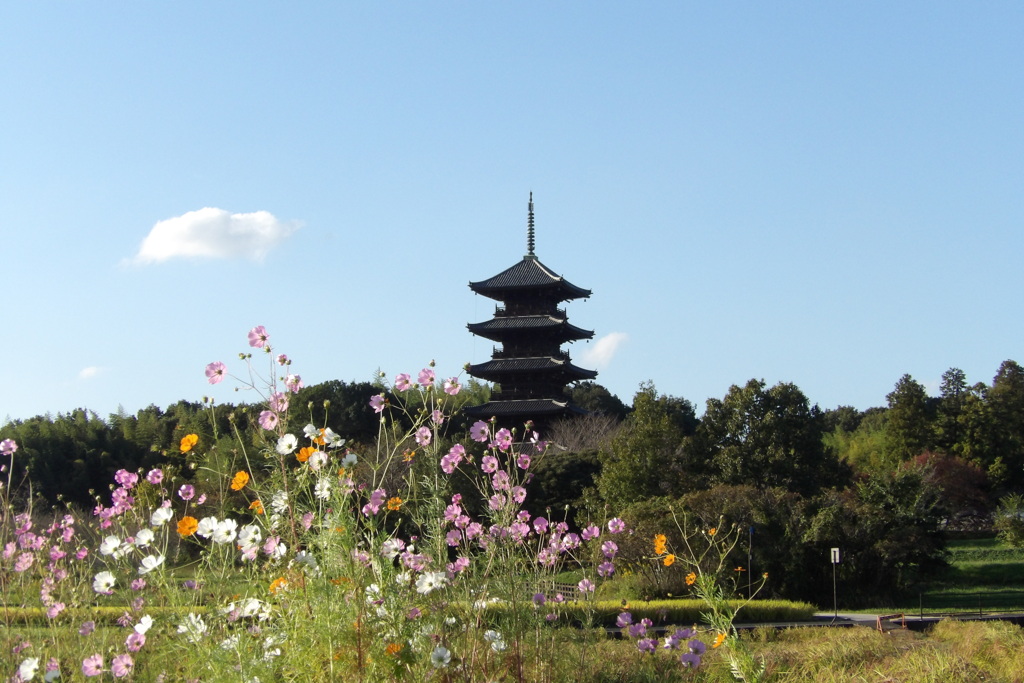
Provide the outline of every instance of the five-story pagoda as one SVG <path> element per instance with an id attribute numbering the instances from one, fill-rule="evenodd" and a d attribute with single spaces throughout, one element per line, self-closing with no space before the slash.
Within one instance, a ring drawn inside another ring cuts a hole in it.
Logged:
<path id="1" fill-rule="evenodd" d="M 484 419 L 494 418 L 510 427 L 518 426 L 530 419 L 540 428 L 556 417 L 585 412 L 567 400 L 564 388 L 571 382 L 596 378 L 598 372 L 580 368 L 572 363 L 569 354 L 561 349 L 562 343 L 592 338 L 595 333 L 569 324 L 565 310 L 558 307 L 561 302 L 590 297 L 591 291 L 575 286 L 540 262 L 534 253 L 534 218 L 531 192 L 528 212 L 527 253 L 520 262 L 488 279 L 468 284 L 474 292 L 498 301 L 494 317 L 485 322 L 468 324 L 468 329 L 474 334 L 502 344 L 501 348 L 495 348 L 491 360 L 470 366 L 467 372 L 474 377 L 498 384 L 490 402 L 465 409 L 469 416 Z"/>

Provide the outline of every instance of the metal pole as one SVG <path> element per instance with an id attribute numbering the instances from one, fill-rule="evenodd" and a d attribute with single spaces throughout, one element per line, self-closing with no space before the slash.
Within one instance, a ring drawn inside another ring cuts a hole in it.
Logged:
<path id="1" fill-rule="evenodd" d="M 837 599 L 836 580 L 836 564 L 837 563 L 833 562 L 833 586 L 834 608 L 834 618 L 837 619 L 838 617 Z"/>

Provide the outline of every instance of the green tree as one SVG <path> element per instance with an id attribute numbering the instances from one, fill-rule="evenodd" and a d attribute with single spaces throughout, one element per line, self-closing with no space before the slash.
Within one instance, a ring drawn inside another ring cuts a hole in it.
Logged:
<path id="1" fill-rule="evenodd" d="M 615 395 L 603 386 L 595 382 L 586 381 L 577 383 L 565 389 L 565 394 L 574 404 L 588 411 L 608 415 L 620 420 L 624 419 L 628 412 L 627 406 Z"/>
<path id="2" fill-rule="evenodd" d="M 923 386 L 908 374 L 904 374 L 896 384 L 894 390 L 887 395 L 888 407 L 886 426 L 886 440 L 885 453 L 891 467 L 909 460 L 925 451 L 931 446 L 933 431 L 929 407 L 929 399 Z"/>
<path id="3" fill-rule="evenodd" d="M 1024 369 L 1014 361 L 1008 360 L 1002 363 L 986 396 L 990 420 L 993 463 L 998 462 L 1002 465 L 1005 475 L 1002 482 L 1006 487 L 1014 489 L 1024 488 Z"/>
<path id="4" fill-rule="evenodd" d="M 682 475 L 677 466 L 677 455 L 684 434 L 673 418 L 667 397 L 658 395 L 652 383 L 643 384 L 634 398 L 633 409 L 622 428 L 612 440 L 610 448 L 601 452 L 601 474 L 598 480 L 598 489 L 602 498 L 614 507 L 621 507 L 638 500 L 652 496 L 668 494 L 686 486 L 677 478 Z"/>
<path id="5" fill-rule="evenodd" d="M 712 481 L 723 484 L 786 488 L 807 495 L 827 486 L 836 485 L 845 481 L 844 471 L 832 453 L 824 448 L 821 413 L 793 383 L 780 383 L 766 390 L 765 381 L 752 379 L 743 387 L 733 385 L 723 400 L 709 399 L 705 413 L 694 434 L 684 445 L 685 463 L 707 463 Z"/>

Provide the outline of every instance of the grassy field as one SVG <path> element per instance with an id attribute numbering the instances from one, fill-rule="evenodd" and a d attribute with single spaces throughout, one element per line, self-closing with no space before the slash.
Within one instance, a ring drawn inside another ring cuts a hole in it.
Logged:
<path id="1" fill-rule="evenodd" d="M 900 610 L 910 613 L 971 613 L 1024 612 L 1024 548 L 1012 548 L 1001 545 L 994 536 L 985 538 L 952 540 L 948 543 L 950 568 L 923 590 L 919 599 L 900 606 Z"/>

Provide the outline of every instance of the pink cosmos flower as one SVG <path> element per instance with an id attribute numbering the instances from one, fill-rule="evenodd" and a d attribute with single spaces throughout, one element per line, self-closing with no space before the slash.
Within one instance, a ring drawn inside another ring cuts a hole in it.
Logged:
<path id="1" fill-rule="evenodd" d="M 144 645 L 146 641 L 146 637 L 144 633 L 133 631 L 128 637 L 126 641 L 126 648 L 131 652 L 138 652 Z"/>
<path id="2" fill-rule="evenodd" d="M 614 518 L 608 521 L 607 527 L 610 533 L 615 534 L 621 533 L 625 531 L 626 527 L 624 521 L 619 518 Z"/>
<path id="3" fill-rule="evenodd" d="M 370 406 L 373 408 L 374 412 L 380 414 L 383 410 L 385 406 L 385 398 L 381 393 L 372 397 L 369 402 Z"/>
<path id="4" fill-rule="evenodd" d="M 434 424 L 439 425 L 443 424 L 444 420 L 444 415 L 442 411 L 438 409 L 434 409 L 431 415 L 431 419 Z"/>
<path id="5" fill-rule="evenodd" d="M 481 468 L 484 473 L 493 473 L 497 471 L 499 464 L 497 458 L 491 455 L 485 455 L 481 460 Z"/>
<path id="6" fill-rule="evenodd" d="M 600 536 L 600 529 L 595 525 L 590 525 L 581 532 L 581 536 L 584 541 L 588 541 Z"/>
<path id="7" fill-rule="evenodd" d="M 287 394 L 280 392 L 274 392 L 271 396 L 268 402 L 270 409 L 278 413 L 282 413 L 288 410 L 289 402 Z"/>
<path id="8" fill-rule="evenodd" d="M 264 410 L 259 414 L 258 422 L 261 427 L 266 430 L 273 430 L 277 427 L 279 420 L 278 415 L 271 410 Z"/>
<path id="9" fill-rule="evenodd" d="M 546 532 L 548 528 L 548 520 L 543 517 L 538 517 L 534 519 L 533 524 L 535 530 L 538 534 L 542 534 Z"/>
<path id="10" fill-rule="evenodd" d="M 216 384 L 222 381 L 226 375 L 226 365 L 222 362 L 219 361 L 208 364 L 205 371 L 209 384 Z"/>
<path id="11" fill-rule="evenodd" d="M 505 451 L 511 447 L 512 443 L 512 436 L 510 430 L 503 428 L 497 431 L 494 438 L 494 445 L 498 447 L 500 450 Z"/>
<path id="12" fill-rule="evenodd" d="M 121 654 L 114 657 L 112 665 L 111 671 L 115 678 L 122 678 L 131 674 L 134 666 L 134 662 L 130 654 Z"/>
<path id="13" fill-rule="evenodd" d="M 597 569 L 599 575 L 603 577 L 611 576 L 614 572 L 615 568 L 613 562 L 604 562 L 599 565 Z"/>
<path id="14" fill-rule="evenodd" d="M 487 441 L 489 437 L 489 424 L 483 421 L 477 421 L 471 426 L 470 435 L 473 440 L 482 443 Z"/>
<path id="15" fill-rule="evenodd" d="M 288 374 L 285 379 L 285 384 L 289 391 L 293 393 L 298 393 L 304 386 L 301 376 L 294 374 Z"/>
<path id="16" fill-rule="evenodd" d="M 461 386 L 455 377 L 452 377 L 445 380 L 443 384 L 443 389 L 446 394 L 453 396 L 457 395 L 461 391 Z"/>
<path id="17" fill-rule="evenodd" d="M 613 541 L 609 540 L 604 542 L 601 546 L 601 550 L 604 556 L 610 560 L 614 558 L 618 551 L 618 545 Z"/>
<path id="18" fill-rule="evenodd" d="M 511 494 L 513 499 L 517 504 L 521 504 L 524 502 L 527 495 L 527 492 L 525 488 L 521 486 L 514 486 L 511 490 Z"/>
<path id="19" fill-rule="evenodd" d="M 158 485 L 162 482 L 163 478 L 163 474 L 162 470 L 157 468 L 151 470 L 147 473 L 146 478 L 148 482 L 154 485 Z"/>
<path id="20" fill-rule="evenodd" d="M 578 588 L 581 593 L 593 593 L 596 587 L 589 579 L 582 579 L 578 584 Z"/>
<path id="21" fill-rule="evenodd" d="M 527 454 L 523 453 L 518 456 L 516 462 L 518 467 L 523 470 L 527 470 L 530 466 L 531 462 L 531 457 Z"/>
<path id="22" fill-rule="evenodd" d="M 248 334 L 249 346 L 256 348 L 263 348 L 266 344 L 269 338 L 269 336 L 264 326 L 260 325 L 251 329 Z"/>
<path id="23" fill-rule="evenodd" d="M 425 388 L 433 385 L 435 380 L 435 374 L 433 370 L 429 368 L 424 368 L 419 372 L 417 381 L 420 386 Z"/>
<path id="24" fill-rule="evenodd" d="M 0 441 L 0 454 L 7 456 L 12 455 L 16 451 L 18 447 L 16 443 L 13 439 L 7 439 Z"/>
<path id="25" fill-rule="evenodd" d="M 92 677 L 100 675 L 103 673 L 103 656 L 97 653 L 88 657 L 83 661 L 81 669 L 84 675 L 88 677 Z"/>
<path id="26" fill-rule="evenodd" d="M 430 444 L 432 437 L 432 432 L 428 427 L 422 426 L 415 432 L 415 439 L 418 445 L 425 447 Z"/>
<path id="27" fill-rule="evenodd" d="M 276 361 L 279 365 L 284 366 L 290 362 L 288 358 L 285 354 L 280 354 L 276 357 Z"/>
<path id="28" fill-rule="evenodd" d="M 182 500 L 187 501 L 191 500 L 195 494 L 195 490 L 193 486 L 189 484 L 185 484 L 180 487 L 178 491 L 178 495 Z"/>
<path id="29" fill-rule="evenodd" d="M 404 392 L 409 390 L 413 387 L 410 376 L 408 373 L 401 373 L 395 377 L 394 388 L 399 391 Z"/>

